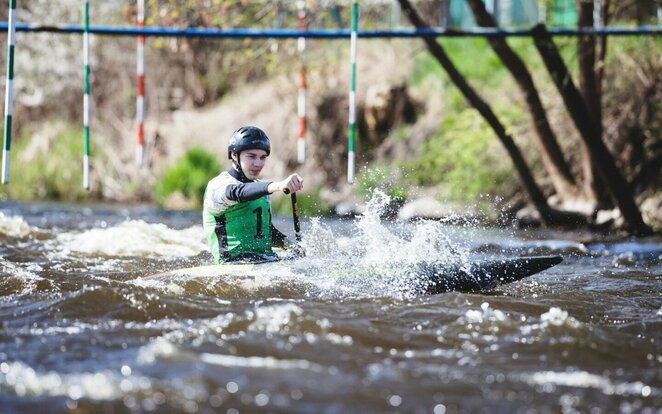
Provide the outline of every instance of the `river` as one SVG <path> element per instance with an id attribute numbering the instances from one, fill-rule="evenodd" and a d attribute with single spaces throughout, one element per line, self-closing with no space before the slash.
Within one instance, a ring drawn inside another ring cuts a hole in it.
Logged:
<path id="1" fill-rule="evenodd" d="M 0 413 L 269 413 L 662 413 L 662 237 L 625 240 L 574 232 L 485 228 L 473 222 L 462 225 L 428 221 L 410 223 L 382 222 L 374 205 L 360 218 L 302 220 L 304 243 L 310 255 L 302 261 L 309 269 L 306 277 L 286 273 L 256 277 L 246 284 L 239 280 L 143 280 L 140 276 L 211 262 L 203 240 L 200 213 L 163 211 L 152 207 L 85 206 L 3 202 L 0 211 Z M 456 292 L 423 296 L 414 294 L 406 285 L 382 281 L 370 274 L 350 276 L 342 269 L 398 266 L 405 262 L 435 258 L 482 258 L 561 254 L 565 261 L 552 269 L 484 294 Z M 277 217 L 276 226 L 292 234 L 289 218 Z"/>

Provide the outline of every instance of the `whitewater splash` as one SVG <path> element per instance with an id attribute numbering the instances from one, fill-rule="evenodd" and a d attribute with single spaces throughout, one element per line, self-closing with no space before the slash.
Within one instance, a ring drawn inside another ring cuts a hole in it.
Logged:
<path id="1" fill-rule="evenodd" d="M 365 297 L 414 295 L 406 270 L 423 263 L 469 263 L 469 248 L 449 238 L 449 227 L 440 222 L 423 220 L 405 224 L 382 221 L 382 217 L 392 200 L 381 191 L 375 190 L 363 213 L 348 225 L 336 226 L 337 221 L 327 221 L 325 225 L 320 218 L 312 218 L 304 227 L 302 245 L 307 254 L 305 258 L 293 262 L 283 261 L 282 271 L 254 269 L 246 280 L 228 277 L 223 280 L 208 281 L 204 288 L 221 295 L 226 292 L 263 290 L 267 296 L 270 290 L 276 296 L 300 295 L 302 286 L 313 296 L 354 296 Z M 186 260 L 186 267 L 210 265 L 212 261 L 203 237 L 202 227 L 197 225 L 182 229 L 174 229 L 160 223 L 148 223 L 142 220 L 127 220 L 113 226 L 102 226 L 82 231 L 71 231 L 53 234 L 44 244 L 49 260 L 84 260 L 88 269 L 96 274 L 121 273 L 128 259 L 164 259 L 163 267 L 155 271 L 170 271 L 182 266 L 171 262 Z M 169 291 L 182 288 L 184 292 L 203 288 L 201 284 L 183 283 L 178 286 L 167 284 Z M 30 228 L 14 219 L 14 234 L 25 234 Z M 134 267 L 125 271 L 136 272 Z"/>
<path id="2" fill-rule="evenodd" d="M 305 281 L 314 283 L 316 294 L 321 295 L 373 297 L 378 296 L 392 296 L 399 297 L 417 295 L 416 287 L 412 285 L 409 270 L 426 263 L 446 264 L 451 263 L 469 265 L 469 249 L 451 240 L 448 234 L 448 228 L 438 221 L 422 220 L 402 226 L 392 223 L 384 222 L 382 218 L 392 199 L 379 190 L 375 190 L 363 213 L 354 220 L 349 231 L 345 230 L 343 235 L 335 234 L 333 227 L 322 225 L 320 219 L 313 219 L 304 233 L 302 244 L 308 256 L 299 262 L 308 267 L 303 272 L 308 276 Z"/>
<path id="3" fill-rule="evenodd" d="M 174 274 L 166 281 L 152 279 L 136 280 L 137 284 L 171 292 L 175 290 L 190 293 L 200 292 L 225 297 L 300 297 L 304 295 L 315 297 L 404 297 L 420 295 L 420 290 L 418 274 L 421 270 L 421 265 L 432 264 L 438 267 L 445 264 L 468 265 L 469 249 L 452 240 L 447 233 L 448 227 L 437 221 L 420 221 L 413 223 L 400 223 L 386 222 L 381 219 L 391 199 L 380 191 L 375 191 L 363 214 L 349 224 L 336 221 L 327 221 L 325 225 L 320 218 L 312 218 L 305 227 L 301 244 L 307 256 L 292 261 L 287 259 L 288 252 L 283 252 L 282 262 L 242 270 L 233 268 L 224 274 L 222 268 L 204 270 L 205 266 L 211 264 L 211 260 L 202 256 L 188 266 L 203 266 L 191 271 L 184 270 L 179 274 L 176 268 L 164 268 L 157 273 L 164 272 Z"/>
<path id="4" fill-rule="evenodd" d="M 336 235 L 328 226 L 322 226 L 319 219 L 312 220 L 310 229 L 306 229 L 302 243 L 309 256 L 320 257 L 332 257 L 341 261 L 348 261 L 364 267 L 377 266 L 387 267 L 426 262 L 449 262 L 466 261 L 468 250 L 450 239 L 445 228 L 440 222 L 423 220 L 409 224 L 406 228 L 399 228 L 384 222 L 381 218 L 391 202 L 391 198 L 379 190 L 375 190 L 363 213 L 354 222 L 349 235 L 343 236 Z"/>
<path id="5" fill-rule="evenodd" d="M 195 226 L 182 230 L 172 229 L 163 224 L 157 224 L 147 223 L 141 220 L 129 220 L 112 227 L 106 228 L 97 228 L 80 233 L 64 233 L 57 236 L 60 250 L 65 253 L 70 252 L 91 255 L 130 257 L 181 257 L 194 256 L 207 249 L 203 237 L 202 226 Z"/>
<path id="6" fill-rule="evenodd" d="M 12 216 L 5 215 L 5 214 L 0 212 L 0 237 L 5 236 L 17 238 L 24 238 L 30 235 L 32 231 L 31 227 L 28 225 L 22 217 Z"/>

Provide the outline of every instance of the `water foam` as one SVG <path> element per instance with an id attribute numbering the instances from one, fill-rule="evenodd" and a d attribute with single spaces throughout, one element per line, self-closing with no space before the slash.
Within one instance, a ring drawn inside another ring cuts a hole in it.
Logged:
<path id="1" fill-rule="evenodd" d="M 256 331 L 265 332 L 268 334 L 277 334 L 286 329 L 290 324 L 295 323 L 300 320 L 303 313 L 303 309 L 293 303 L 286 303 L 282 304 L 272 305 L 258 307 L 255 311 L 255 320 L 249 327 L 249 331 Z"/>
<path id="2" fill-rule="evenodd" d="M 536 323 L 527 325 L 521 325 L 520 330 L 523 335 L 530 335 L 535 331 L 547 331 L 551 329 L 562 328 L 567 328 L 573 330 L 581 329 L 582 323 L 568 314 L 568 312 L 557 307 L 552 307 L 546 312 L 540 315 L 540 323 Z"/>
<path id="3" fill-rule="evenodd" d="M 0 364 L 0 390 L 12 390 L 18 397 L 29 396 L 61 396 L 77 400 L 83 398 L 88 398 L 94 400 L 111 400 L 121 397 L 128 390 L 150 390 L 152 381 L 145 377 L 132 376 L 127 378 L 119 372 L 107 370 L 101 372 L 91 373 L 86 372 L 80 373 L 63 374 L 51 371 L 45 372 L 40 372 L 22 362 L 4 362 Z"/>
<path id="4" fill-rule="evenodd" d="M 0 235 L 5 235 L 10 237 L 19 238 L 23 238 L 28 236 L 32 233 L 32 228 L 28 225 L 22 217 L 18 216 L 8 216 L 0 212 Z"/>
<path id="5" fill-rule="evenodd" d="M 557 386 L 561 386 L 579 388 L 590 388 L 597 389 L 606 395 L 620 395 L 622 396 L 631 395 L 647 397 L 651 395 L 652 391 L 651 387 L 639 381 L 633 382 L 614 382 L 608 378 L 584 371 L 568 372 L 543 371 L 528 375 L 523 375 L 525 381 L 532 385 L 543 385 L 545 389 L 551 390 Z"/>
<path id="6" fill-rule="evenodd" d="M 483 302 L 481 305 L 481 310 L 470 310 L 466 311 L 463 321 L 469 324 L 482 324 L 486 322 L 502 322 L 507 320 L 506 314 L 499 310 L 491 308 L 488 302 Z"/>
<path id="7" fill-rule="evenodd" d="M 141 220 L 129 220 L 109 228 L 97 228 L 81 233 L 65 233 L 57 236 L 57 240 L 60 244 L 59 249 L 65 253 L 72 252 L 93 255 L 132 257 L 152 257 L 156 256 L 179 257 L 194 256 L 205 250 L 206 246 L 202 237 L 203 232 L 201 226 L 193 226 L 187 229 L 179 230 L 172 229 L 163 224 L 147 223 Z"/>
<path id="8" fill-rule="evenodd" d="M 136 359 L 139 364 L 150 365 L 156 363 L 158 359 L 171 357 L 177 354 L 179 351 L 176 345 L 171 341 L 162 337 L 158 337 L 146 345 L 141 347 L 138 352 L 137 359 Z"/>
<path id="9" fill-rule="evenodd" d="M 209 364 L 227 367 L 255 368 L 260 369 L 301 370 L 311 371 L 321 373 L 325 373 L 329 372 L 334 373 L 338 370 L 313 363 L 309 361 L 300 359 L 279 359 L 272 357 L 244 357 L 229 355 L 207 353 L 203 353 L 199 355 L 201 361 Z"/>
<path id="10" fill-rule="evenodd" d="M 565 326 L 573 328 L 579 328 L 581 324 L 574 317 L 569 316 L 568 312 L 556 307 L 551 307 L 548 312 L 541 314 L 541 320 L 544 326 Z"/>
<path id="11" fill-rule="evenodd" d="M 37 272 L 41 270 L 38 265 L 29 265 L 26 269 L 22 263 L 16 263 L 0 258 L 0 274 L 6 273 L 10 277 L 3 277 L 0 286 L 5 285 L 9 285 L 18 280 L 20 288 L 14 287 L 10 290 L 21 295 L 33 292 L 37 289 L 37 283 L 44 279 L 34 272 Z"/>

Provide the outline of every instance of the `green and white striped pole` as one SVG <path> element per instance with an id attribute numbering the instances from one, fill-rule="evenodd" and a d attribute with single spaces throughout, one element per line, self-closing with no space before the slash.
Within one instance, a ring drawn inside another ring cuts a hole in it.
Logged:
<path id="1" fill-rule="evenodd" d="M 84 81 L 83 119 L 84 133 L 84 149 L 83 172 L 83 183 L 84 189 L 88 190 L 90 189 L 89 178 L 89 158 L 90 154 L 89 137 L 89 93 L 90 89 L 89 78 L 90 74 L 89 61 L 89 0 L 84 0 L 84 23 L 83 46 Z"/>
<path id="2" fill-rule="evenodd" d="M 351 35 L 351 49 L 350 53 L 351 57 L 351 81 L 349 97 L 349 124 L 348 147 L 348 173 L 347 175 L 348 183 L 352 184 L 354 182 L 355 168 L 355 158 L 354 147 L 356 124 L 356 66 L 357 44 L 358 9 L 358 0 L 353 0 L 352 4 Z"/>
<path id="3" fill-rule="evenodd" d="M 9 4 L 8 27 L 8 41 L 7 64 L 6 92 L 5 101 L 5 113 L 2 166 L 2 184 L 8 184 L 9 180 L 10 155 L 13 105 L 13 83 L 14 61 L 15 35 L 15 22 L 16 0 L 10 0 Z"/>

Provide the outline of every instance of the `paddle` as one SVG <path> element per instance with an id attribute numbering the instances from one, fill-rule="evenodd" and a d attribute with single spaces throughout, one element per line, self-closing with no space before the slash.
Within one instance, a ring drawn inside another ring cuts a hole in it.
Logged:
<path id="1" fill-rule="evenodd" d="M 290 193 L 289 189 L 285 189 L 284 192 L 286 194 L 290 194 L 291 196 L 292 209 L 293 221 L 295 233 L 295 237 L 297 242 L 301 242 L 302 238 L 301 234 L 299 217 L 296 193 Z"/>
<path id="2" fill-rule="evenodd" d="M 297 242 L 301 242 L 302 239 L 300 225 L 298 210 L 297 200 L 296 193 L 292 193 L 291 196 L 292 209 L 294 229 L 295 229 L 295 237 L 297 241 Z"/>

